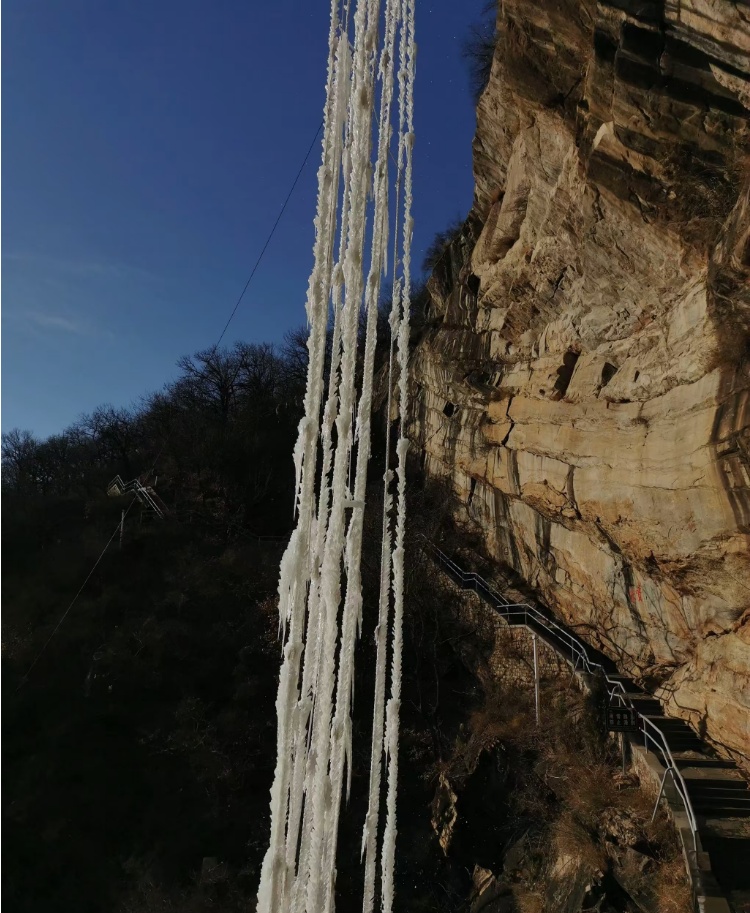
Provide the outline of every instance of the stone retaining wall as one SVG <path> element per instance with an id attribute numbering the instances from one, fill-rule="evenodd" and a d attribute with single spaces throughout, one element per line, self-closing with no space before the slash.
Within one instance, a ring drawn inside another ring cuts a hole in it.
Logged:
<path id="1" fill-rule="evenodd" d="M 534 687 L 534 667 L 532 635 L 526 627 L 510 627 L 496 610 L 477 597 L 455 588 L 456 596 L 453 606 L 453 620 L 456 630 L 454 637 L 454 647 L 467 667 L 485 685 L 495 682 L 522 687 Z M 562 675 L 573 677 L 568 663 L 543 641 L 537 637 L 537 660 L 541 682 L 558 679 Z"/>

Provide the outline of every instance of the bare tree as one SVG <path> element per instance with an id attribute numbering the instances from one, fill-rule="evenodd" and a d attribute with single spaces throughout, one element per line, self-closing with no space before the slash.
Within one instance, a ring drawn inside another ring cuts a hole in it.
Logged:
<path id="1" fill-rule="evenodd" d="M 30 431 L 15 428 L 8 432 L 2 434 L 2 481 L 4 487 L 22 487 L 35 484 L 35 474 L 39 443 Z"/>

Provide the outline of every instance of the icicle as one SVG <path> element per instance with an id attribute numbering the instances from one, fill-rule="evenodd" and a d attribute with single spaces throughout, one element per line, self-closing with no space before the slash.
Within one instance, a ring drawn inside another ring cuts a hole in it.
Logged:
<path id="1" fill-rule="evenodd" d="M 300 828 L 304 826 L 301 818 L 305 785 L 310 775 L 311 765 L 308 757 L 311 745 L 312 729 L 310 722 L 313 714 L 323 637 L 324 622 L 320 602 L 320 564 L 327 525 L 330 496 L 330 471 L 332 456 L 331 435 L 338 392 L 338 367 L 340 355 L 340 297 L 343 274 L 337 265 L 332 271 L 334 327 L 328 390 L 322 425 L 322 465 L 317 517 L 311 536 L 310 577 L 308 609 L 307 647 L 305 652 L 300 703 L 300 713 L 293 750 L 293 767 L 288 824 L 286 855 L 288 868 L 293 865 L 297 854 Z M 350 69 L 350 56 L 348 42 L 345 35 L 338 40 L 334 69 L 333 91 L 334 95 L 334 160 L 340 161 L 342 153 L 341 139 L 347 104 Z M 332 200 L 337 200 L 339 168 L 336 166 Z"/>
<path id="2" fill-rule="evenodd" d="M 257 909 L 263 913 L 319 913 L 333 910 L 338 826 L 345 778 L 348 799 L 351 784 L 355 646 L 362 627 L 361 558 L 371 432 L 374 361 L 377 339 L 377 311 L 382 278 L 386 273 L 389 226 L 388 169 L 396 42 L 400 28 L 397 214 L 402 176 L 404 182 L 403 281 L 395 277 L 389 355 L 388 438 L 390 442 L 391 385 L 394 379 L 394 355 L 398 352 L 398 387 L 401 427 L 396 474 L 397 512 L 393 533 L 392 473 L 386 467 L 377 643 L 375 708 L 369 807 L 363 840 L 365 859 L 365 905 L 372 911 L 376 865 L 377 823 L 383 748 L 388 752 L 388 817 L 382 862 L 384 893 L 392 898 L 392 874 L 388 888 L 386 869 L 392 862 L 395 833 L 395 759 L 397 752 L 403 600 L 403 546 L 405 515 L 405 458 L 406 359 L 408 354 L 409 260 L 407 248 L 411 235 L 411 174 L 413 58 L 413 0 L 385 0 L 383 46 L 377 51 L 382 0 L 344 0 L 339 17 L 339 0 L 332 0 L 321 164 L 319 169 L 313 269 L 309 279 L 306 309 L 310 325 L 308 372 L 303 412 L 294 453 L 296 527 L 279 569 L 279 625 L 285 643 L 277 700 L 277 762 L 271 794 L 271 836 L 261 875 Z M 391 697 L 385 706 L 390 589 L 395 593 Z M 366 323 L 361 389 L 357 396 L 358 317 L 363 303 Z M 325 349 L 329 301 L 334 320 L 330 372 L 324 398 Z M 372 162 L 372 132 L 378 76 L 380 89 L 376 160 Z M 370 197 L 373 201 L 366 283 L 364 250 Z M 394 271 L 397 264 L 398 229 L 394 238 Z M 334 263 L 337 228 L 340 247 Z M 349 42 L 350 17 L 353 23 L 353 43 Z"/>
<path id="3" fill-rule="evenodd" d="M 377 860 L 377 837 L 380 807 L 385 721 L 385 702 L 388 624 L 390 607 L 392 552 L 391 515 L 393 503 L 390 487 L 394 475 L 389 468 L 393 377 L 394 342 L 398 331 L 400 299 L 400 280 L 394 277 L 389 323 L 391 332 L 389 351 L 385 460 L 381 555 L 381 570 L 378 621 L 375 632 L 376 646 L 376 669 L 368 808 L 363 832 L 362 851 L 365 857 L 365 876 L 363 900 L 363 913 L 371 913 L 374 907 Z M 397 223 L 394 238 L 393 266 L 395 271 L 397 263 L 398 223 L 403 166 L 400 137 L 403 132 L 404 114 L 399 115 L 399 157 L 397 162 L 395 211 Z M 389 50 L 391 68 L 395 57 L 394 48 L 392 44 Z M 396 14 L 394 16 L 392 40 L 395 44 Z M 384 246 L 383 271 L 388 267 Z"/>
<path id="4" fill-rule="evenodd" d="M 403 244 L 402 251 L 403 282 L 400 326 L 398 330 L 399 398 L 400 437 L 397 446 L 397 487 L 398 499 L 393 574 L 394 609 L 391 693 L 386 712 L 386 745 L 388 760 L 387 813 L 382 855 L 382 871 L 383 913 L 392 913 L 394 894 L 395 845 L 397 830 L 398 740 L 401 686 L 401 668 L 403 625 L 404 550 L 406 512 L 406 462 L 408 443 L 405 434 L 408 405 L 408 354 L 411 280 L 410 271 L 410 248 L 412 229 L 412 215 L 413 91 L 415 68 L 414 17 L 414 0 L 402 0 L 405 11 L 400 58 L 401 63 L 399 100 L 404 102 L 408 139 L 403 133 L 398 157 L 403 147 L 405 155 Z"/>
<path id="5" fill-rule="evenodd" d="M 370 259 L 370 270 L 365 288 L 367 319 L 362 387 L 357 413 L 358 446 L 354 486 L 354 503 L 364 502 L 370 449 L 373 375 L 377 330 L 377 314 L 383 263 L 387 246 L 388 210 L 387 180 L 390 131 L 390 114 L 393 91 L 393 65 L 396 24 L 394 9 L 399 0 L 387 0 L 385 15 L 385 39 L 379 67 L 382 84 L 379 124 L 377 161 L 374 171 L 374 197 L 376 202 Z M 328 824 L 327 863 L 326 871 L 331 878 L 340 807 L 344 767 L 347 773 L 347 799 L 350 791 L 351 777 L 351 706 L 353 698 L 354 666 L 354 648 L 361 617 L 361 555 L 364 511 L 357 511 L 352 517 L 347 534 L 346 567 L 347 578 L 334 728 L 341 736 L 333 741 L 331 764 L 332 801 L 331 814 Z"/>
<path id="6" fill-rule="evenodd" d="M 309 358 L 305 402 L 305 418 L 300 425 L 295 457 L 298 478 L 296 495 L 299 507 L 297 536 L 292 536 L 280 568 L 279 596 L 281 616 L 288 620 L 289 626 L 276 703 L 277 719 L 277 761 L 271 793 L 271 832 L 269 845 L 262 867 L 258 896 L 258 913 L 276 913 L 288 907 L 285 822 L 287 818 L 289 785 L 292 765 L 294 706 L 298 698 L 298 681 L 300 660 L 304 646 L 302 639 L 306 587 L 300 584 L 307 579 L 309 567 L 301 567 L 306 563 L 312 514 L 317 435 L 322 387 L 326 315 L 330 274 L 330 251 L 335 224 L 336 200 L 332 195 L 332 182 L 325 179 L 339 164 L 334 160 L 336 123 L 332 113 L 335 53 L 338 29 L 338 0 L 332 0 L 329 36 L 329 49 L 323 136 L 323 159 L 320 171 L 315 229 L 314 264 L 308 288 L 307 312 L 311 327 L 308 343 Z"/>
<path id="7" fill-rule="evenodd" d="M 330 625 L 327 629 L 318 692 L 314 736 L 318 762 L 313 790 L 307 911 L 321 911 L 330 894 L 335 864 L 336 830 L 331 825 L 331 817 L 338 817 L 337 784 L 330 779 L 328 761 L 341 750 L 346 728 L 340 716 L 332 720 L 338 611 L 341 595 L 341 565 L 346 538 L 344 504 L 347 498 L 347 474 L 353 434 L 352 415 L 354 404 L 358 317 L 363 288 L 362 261 L 366 215 L 367 188 L 366 177 L 370 154 L 375 48 L 378 22 L 376 1 L 358 0 L 354 17 L 354 58 L 350 110 L 352 120 L 351 181 L 347 245 L 344 260 L 345 292 L 339 408 L 336 420 L 337 438 L 332 487 L 333 496 L 323 562 L 321 591 Z M 341 624 L 339 676 L 348 675 L 348 644 L 353 637 L 352 612 L 355 607 L 351 601 L 346 601 Z"/>

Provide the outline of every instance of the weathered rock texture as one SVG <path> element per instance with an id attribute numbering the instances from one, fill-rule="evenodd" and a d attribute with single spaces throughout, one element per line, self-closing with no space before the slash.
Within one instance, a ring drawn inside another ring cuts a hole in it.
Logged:
<path id="1" fill-rule="evenodd" d="M 484 689 L 491 692 L 498 684 L 506 688 L 518 687 L 533 692 L 535 682 L 534 659 L 534 646 L 531 632 L 525 627 L 511 627 L 495 609 L 474 594 L 467 593 L 450 584 L 454 597 L 443 621 L 456 654 Z M 541 683 L 559 680 L 561 676 L 571 677 L 570 667 L 555 650 L 541 639 L 537 638 L 537 672 Z"/>
<path id="2" fill-rule="evenodd" d="M 503 0 L 498 13 L 498 44 L 489 83 L 479 102 L 474 154 L 476 190 L 472 212 L 430 277 L 428 323 L 412 359 L 413 435 L 428 473 L 450 475 L 467 509 L 483 527 L 488 553 L 519 571 L 567 621 L 636 676 L 659 688 L 672 709 L 741 760 L 750 757 L 750 195 L 746 154 L 750 144 L 750 5 L 726 0 Z"/>

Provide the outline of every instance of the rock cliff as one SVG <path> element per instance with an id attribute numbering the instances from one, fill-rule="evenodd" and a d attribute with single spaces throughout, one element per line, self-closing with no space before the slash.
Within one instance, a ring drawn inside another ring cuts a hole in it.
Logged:
<path id="1" fill-rule="evenodd" d="M 518 571 L 567 622 L 667 700 L 672 712 L 689 719 L 702 733 L 745 764 L 750 756 L 750 228 L 750 5 L 722 0 L 504 0 L 498 6 L 497 43 L 489 82 L 479 102 L 474 152 L 475 198 L 471 212 L 429 278 L 428 321 L 411 359 L 412 437 L 427 473 L 450 476 L 465 508 L 482 527 L 488 554 Z"/>

